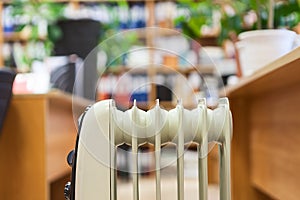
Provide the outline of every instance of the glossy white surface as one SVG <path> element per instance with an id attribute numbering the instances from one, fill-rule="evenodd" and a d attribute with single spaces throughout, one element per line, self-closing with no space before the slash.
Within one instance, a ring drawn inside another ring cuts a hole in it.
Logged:
<path id="1" fill-rule="evenodd" d="M 240 59 L 242 70 L 243 75 L 246 76 L 253 74 L 257 70 L 293 50 L 299 43 L 299 38 L 295 32 L 287 30 L 276 29 L 276 30 L 269 29 L 267 30 L 259 30 L 243 32 L 239 36 L 240 41 L 236 43 L 239 50 Z"/>
<path id="2" fill-rule="evenodd" d="M 124 112 L 117 110 L 112 100 L 107 100 L 96 103 L 87 113 L 83 121 L 78 148 L 76 179 L 76 200 L 111 199 L 117 199 L 116 194 L 116 175 L 114 170 L 116 161 L 115 152 L 116 145 L 127 143 L 132 145 L 132 152 L 128 152 L 132 158 L 132 167 L 131 171 L 133 179 L 133 199 L 138 200 L 140 196 L 139 191 L 138 160 L 138 146 L 147 143 L 155 144 L 156 154 L 156 169 L 161 166 L 160 153 L 159 149 L 162 144 L 169 142 L 176 144 L 177 148 L 177 196 L 179 200 L 183 200 L 185 196 L 184 166 L 184 154 L 186 150 L 184 145 L 191 142 L 196 142 L 198 145 L 198 166 L 199 176 L 198 181 L 199 199 L 207 199 L 207 155 L 209 151 L 208 146 L 208 142 L 217 142 L 220 147 L 220 196 L 225 200 L 230 200 L 230 142 L 232 134 L 232 122 L 228 99 L 225 98 L 219 100 L 219 106 L 213 110 L 207 108 L 206 103 L 204 99 L 200 100 L 197 108 L 193 110 L 185 110 L 180 102 L 177 107 L 169 111 L 160 109 L 158 100 L 156 106 L 152 109 L 146 112 L 138 108 L 135 104 L 131 109 Z M 156 188 L 157 188 L 161 187 L 160 173 L 156 171 Z M 156 189 L 156 197 L 159 200 L 162 194 L 160 190 Z"/>

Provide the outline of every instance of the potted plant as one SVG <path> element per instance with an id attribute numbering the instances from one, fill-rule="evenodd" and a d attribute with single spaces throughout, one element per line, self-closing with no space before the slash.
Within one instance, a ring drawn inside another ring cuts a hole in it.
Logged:
<path id="1" fill-rule="evenodd" d="M 295 0 L 282 1 L 264 0 L 256 1 L 258 0 L 250 0 L 245 2 L 247 6 L 246 15 L 242 15 L 240 19 L 246 20 L 249 15 L 253 14 L 253 19 L 248 21 L 248 26 L 244 26 L 240 29 L 234 29 L 239 31 L 232 33 L 231 31 L 231 38 L 234 41 L 240 40 L 235 44 L 238 50 L 237 52 L 239 56 L 237 62 L 240 73 L 239 75 L 245 76 L 250 75 L 263 66 L 275 60 L 281 56 L 291 51 L 297 39 L 296 33 L 290 30 L 300 22 L 300 11 L 298 2 Z M 226 18 L 223 18 L 222 25 L 224 31 L 230 32 L 230 27 L 226 27 Z M 237 34 L 239 38 L 235 38 Z"/>
<path id="2" fill-rule="evenodd" d="M 271 31 L 274 36 L 274 29 L 291 29 L 299 23 L 300 19 L 299 1 L 295 0 L 276 1 L 272 0 L 252 0 L 230 1 L 220 1 L 212 2 L 207 0 L 195 2 L 193 0 L 192 2 L 182 0 L 179 1 L 180 5 L 189 10 L 189 14 L 186 16 L 179 16 L 175 21 L 176 24 L 181 26 L 184 33 L 191 37 L 196 39 L 202 36 L 203 27 L 211 27 L 211 31 L 217 29 L 219 32 L 215 34 L 218 40 L 218 44 L 221 45 L 228 39 L 234 42 L 238 41 L 238 34 L 240 39 L 249 38 L 249 35 L 257 36 L 258 34 L 263 32 L 264 37 L 268 37 Z M 244 54 L 246 48 L 248 48 L 248 44 L 240 44 L 236 45 L 241 48 L 237 52 L 241 54 L 241 65 L 248 61 L 242 60 L 245 58 L 249 58 L 249 56 Z M 293 39 L 295 35 L 288 31 L 278 30 L 280 39 L 279 41 L 287 37 L 282 35 L 284 31 L 289 33 Z M 257 31 L 262 29 L 269 29 L 266 31 Z M 250 33 L 247 31 L 256 31 L 255 33 Z M 215 23 L 216 19 L 218 20 L 219 24 Z M 253 41 L 251 40 L 250 44 L 254 45 Z M 268 47 L 265 42 L 261 43 Z M 219 29 L 213 27 L 217 25 Z M 275 42 L 279 40 L 275 38 Z M 273 45 L 269 45 L 276 49 Z M 285 48 L 290 50 L 290 47 Z M 266 60 L 270 61 L 270 59 L 263 59 Z M 269 53 L 269 54 L 274 55 L 276 54 Z M 280 53 L 281 56 L 284 53 Z"/>

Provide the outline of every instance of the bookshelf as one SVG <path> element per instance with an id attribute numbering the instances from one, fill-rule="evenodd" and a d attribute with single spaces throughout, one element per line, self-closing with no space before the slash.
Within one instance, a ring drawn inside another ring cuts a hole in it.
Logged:
<path id="1" fill-rule="evenodd" d="M 137 69 L 121 66 L 114 67 L 108 70 L 107 73 L 115 75 L 119 75 L 132 71 L 134 72 L 131 74 L 143 74 L 148 76 L 150 82 L 154 82 L 155 76 L 158 74 L 168 76 L 166 75 L 171 75 L 177 72 L 183 76 L 187 76 L 193 72 L 198 71 L 204 74 L 211 74 L 213 70 L 208 66 L 197 66 L 190 69 L 182 69 L 181 66 L 175 66 L 173 70 L 155 66 L 158 64 L 154 64 L 154 51 L 150 49 L 154 46 L 154 42 L 155 38 L 159 37 L 163 37 L 167 38 L 173 36 L 180 35 L 181 31 L 173 27 L 168 27 L 173 30 L 171 31 L 165 28 L 157 29 L 154 31 L 150 29 L 144 29 L 136 31 L 138 39 L 143 41 L 143 42 L 149 49 L 149 65 L 144 69 Z M 147 27 L 157 27 L 159 23 L 156 17 L 155 9 L 156 4 L 161 3 L 167 1 L 145 0 L 128 0 L 128 2 L 132 3 L 136 2 L 143 3 L 147 12 L 148 17 L 145 23 Z M 4 34 L 1 27 L 0 36 L 0 48 L 2 51 L 4 43 L 13 43 L 18 42 L 23 44 L 30 40 L 18 33 Z M 79 8 L 81 2 L 82 3 L 88 2 L 95 3 L 102 3 L 115 2 L 110 0 L 49 0 L 48 2 L 53 2 L 66 4 L 69 3 L 75 8 Z M 156 85 L 151 84 L 151 88 L 148 94 L 148 106 L 152 105 L 157 97 Z M 211 45 L 214 41 L 215 38 L 211 37 L 206 37 L 208 38 L 201 39 L 201 44 L 207 45 Z M 2 12 L 3 7 L 8 5 L 13 1 L 7 0 L 0 3 L 0 12 Z M 0 51 L 0 66 L 3 66 L 4 64 L 3 54 Z M 46 38 L 39 38 L 42 43 Z M 144 105 L 144 101 L 142 104 Z"/>

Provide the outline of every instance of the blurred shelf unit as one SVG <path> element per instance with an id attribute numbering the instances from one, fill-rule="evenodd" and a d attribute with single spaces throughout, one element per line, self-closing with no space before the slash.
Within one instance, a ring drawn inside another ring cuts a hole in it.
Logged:
<path id="1" fill-rule="evenodd" d="M 120 31 L 124 31 L 135 28 L 155 26 L 157 24 L 164 24 L 163 27 L 174 28 L 170 26 L 170 19 L 168 23 L 163 23 L 156 19 L 157 13 L 157 5 L 165 2 L 160 2 L 153 0 L 127 0 L 131 8 L 132 7 L 136 6 L 144 8 L 144 12 L 138 11 L 143 17 L 145 19 L 142 19 L 143 23 L 136 27 L 133 25 L 125 25 L 125 27 L 120 27 Z M 6 28 L 6 22 L 4 21 L 8 19 L 4 12 L 6 8 L 11 6 L 14 0 L 4 0 L 0 2 L 0 11 L 1 15 L 0 19 L 0 46 L 1 50 L 0 61 L 0 66 L 4 66 L 4 60 L 2 54 L 2 49 L 3 43 L 12 43 L 17 42 L 24 43 L 30 40 L 28 36 L 24 36 L 23 34 L 15 32 L 14 27 L 10 27 Z M 83 5 L 89 7 L 104 5 L 112 6 L 117 7 L 118 0 L 45 0 L 47 1 L 41 0 L 36 1 L 39 2 L 50 2 L 67 4 L 71 4 L 75 5 L 74 8 L 78 9 L 82 8 L 79 6 Z M 145 40 L 147 44 L 151 43 L 150 39 L 152 36 L 141 30 L 138 30 L 137 33 L 138 38 Z M 165 31 L 161 29 L 156 35 L 170 36 L 170 32 Z M 43 42 L 47 36 L 39 38 Z M 133 13 L 130 9 L 129 14 Z M 142 16 L 134 16 L 140 18 Z M 169 24 L 169 26 L 165 26 L 165 24 Z"/>
<path id="2" fill-rule="evenodd" d="M 168 37 L 177 36 L 181 34 L 182 34 L 180 29 L 178 28 L 168 27 L 164 27 L 166 28 L 163 28 L 155 30 L 155 32 L 152 32 L 151 36 L 156 37 Z M 147 39 L 149 37 L 149 33 L 147 33 L 147 31 L 143 29 L 136 29 L 135 31 L 139 39 Z M 128 29 L 128 30 L 125 29 L 121 31 L 125 32 L 127 31 L 131 29 Z M 172 31 L 169 30 L 169 28 L 172 28 Z"/>
<path id="3" fill-rule="evenodd" d="M 174 27 L 173 20 L 179 12 L 176 1 L 137 0 L 128 0 L 131 9 L 136 6 L 143 10 L 143 21 L 140 27 L 161 27 L 158 29 L 139 29 L 139 27 L 132 27 L 129 23 L 122 26 L 119 31 L 128 32 L 126 31 L 135 32 L 138 39 L 143 45 L 149 49 L 147 59 L 150 62 L 144 68 L 138 67 L 140 68 L 128 67 L 131 66 L 137 66 L 131 62 L 124 62 L 115 66 L 110 67 L 104 72 L 103 76 L 108 76 L 112 75 L 118 78 L 120 76 L 126 73 L 136 77 L 146 76 L 148 81 L 147 98 L 142 97 L 138 102 L 142 105 L 150 107 L 155 101 L 159 93 L 165 93 L 167 88 L 160 88 L 152 82 L 158 78 L 160 81 L 162 75 L 166 80 L 167 78 L 177 74 L 183 75 L 183 77 L 187 77 L 198 72 L 198 75 L 207 74 L 213 74 L 215 69 L 212 65 L 199 64 L 199 56 L 196 51 L 192 56 L 196 62 L 182 62 L 183 59 L 189 60 L 188 55 L 177 55 L 177 61 L 172 60 L 168 62 L 165 61 L 163 56 L 169 54 L 164 52 L 160 54 L 160 62 L 157 62 L 155 53 L 153 49 L 157 47 L 157 40 L 163 41 L 167 41 L 171 38 L 178 36 L 187 40 L 186 44 L 188 44 L 187 51 L 195 51 L 191 40 L 186 39 L 179 28 Z M 8 42 L 11 46 L 10 49 L 12 49 L 12 43 L 25 43 L 31 40 L 27 37 L 13 31 L 4 32 L 3 21 L 3 14 L 1 14 L 0 31 L 0 67 L 4 65 L 3 50 L 4 44 Z M 115 9 L 118 4 L 116 4 L 117 0 L 49 0 L 48 2 L 54 2 L 69 5 L 68 3 L 75 5 L 76 9 L 81 9 L 81 6 L 111 6 Z M 203 46 L 208 45 L 214 45 L 215 37 L 209 36 L 199 40 Z M 5 0 L 0 2 L 0 13 L 13 2 L 10 0 Z M 168 41 L 170 42 L 162 46 L 168 49 L 170 45 L 180 47 L 181 49 L 180 43 Z M 167 100 L 163 100 L 165 105 L 174 106 L 174 102 L 168 96 Z M 41 36 L 40 41 L 43 42 L 46 38 Z M 137 56 L 133 55 L 133 60 L 136 60 Z M 191 80 L 197 83 L 198 84 L 199 80 Z M 103 94 L 101 98 L 106 97 L 107 96 Z M 137 12 L 141 13 L 141 9 Z M 165 8 L 168 6 L 169 10 Z M 130 10 L 126 12 L 132 12 Z"/>
<path id="4" fill-rule="evenodd" d="M 118 1 L 116 0 L 35 0 L 38 2 L 46 2 L 63 3 L 92 3 L 96 2 L 103 3 L 109 3 Z M 2 3 L 5 4 L 11 4 L 13 0 L 2 0 Z M 146 0 L 125 0 L 128 2 L 143 2 Z"/>
<path id="5" fill-rule="evenodd" d="M 11 32 L 5 33 L 4 31 L 3 36 L 3 41 L 4 43 L 21 42 L 27 42 L 31 39 L 27 36 L 23 36 L 22 33 L 18 32 Z M 172 32 L 167 29 L 161 29 L 154 34 L 162 37 L 166 37 L 175 36 L 181 34 L 179 29 L 176 29 L 174 30 L 178 32 Z M 138 27 L 135 31 L 136 35 L 138 39 L 147 39 L 148 36 L 145 30 L 143 29 L 138 29 Z M 42 41 L 46 40 L 46 37 L 39 37 L 38 39 Z M 131 31 L 133 30 L 131 29 L 123 29 L 122 32 Z"/>
<path id="6" fill-rule="evenodd" d="M 3 32 L 3 42 L 27 42 L 31 39 L 27 36 L 23 36 L 22 33 L 18 32 L 9 32 L 7 33 Z M 169 30 L 169 28 L 161 28 L 155 32 L 154 36 L 158 37 L 168 37 L 177 36 L 183 33 L 181 31 L 179 28 L 172 28 L 172 31 Z M 204 36 L 198 41 L 201 45 L 206 46 L 216 46 L 216 37 L 208 36 Z M 149 36 L 145 30 L 141 28 L 136 28 L 135 31 L 137 38 L 142 40 L 146 40 Z M 40 36 L 38 39 L 42 41 L 46 40 L 46 37 Z M 122 29 L 121 32 L 131 31 L 134 29 Z"/>
<path id="7" fill-rule="evenodd" d="M 12 43 L 19 42 L 21 43 L 30 41 L 30 38 L 26 36 L 22 36 L 22 34 L 18 32 L 14 32 L 10 33 L 4 33 L 3 35 L 3 39 L 4 43 Z M 40 37 L 38 38 L 41 42 L 42 41 L 46 40 L 46 37 Z"/>
<path id="8" fill-rule="evenodd" d="M 209 79 L 215 73 L 213 68 L 200 68 L 200 73 L 197 68 L 176 70 L 169 68 L 156 67 L 156 74 L 149 78 L 147 68 L 137 68 L 133 69 L 120 66 L 105 71 L 99 80 L 97 90 L 98 100 L 101 100 L 111 98 L 115 99 L 117 106 L 122 110 L 130 109 L 135 99 L 138 107 L 145 110 L 150 109 L 155 105 L 155 101 L 149 99 L 152 97 L 150 96 L 151 92 L 155 91 L 155 98 L 160 99 L 160 104 L 163 108 L 168 109 L 175 108 L 179 99 L 183 99 L 183 105 L 190 110 L 196 107 L 198 98 L 207 95 L 204 86 Z"/>
<path id="9" fill-rule="evenodd" d="M 194 66 L 188 67 L 184 66 L 184 67 L 179 66 L 175 68 L 166 67 L 154 66 L 157 74 L 169 75 L 176 74 L 180 74 L 187 75 L 193 73 L 191 72 L 196 72 L 202 74 L 213 74 L 215 69 L 214 70 L 214 66 L 208 66 L 210 65 L 206 66 Z M 122 74 L 126 73 L 133 74 L 146 74 L 148 73 L 147 68 L 131 68 L 127 66 L 113 66 L 115 67 L 110 67 L 105 70 L 104 74 L 122 75 Z"/>

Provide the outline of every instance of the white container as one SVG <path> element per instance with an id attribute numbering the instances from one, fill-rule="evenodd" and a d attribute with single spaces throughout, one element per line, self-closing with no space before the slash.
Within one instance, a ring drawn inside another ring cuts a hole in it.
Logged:
<path id="1" fill-rule="evenodd" d="M 247 76 L 253 74 L 255 71 L 268 64 L 289 52 L 299 44 L 299 38 L 295 32 L 283 29 L 268 29 L 266 30 L 259 30 L 249 31 L 241 33 L 238 37 L 240 41 L 236 43 L 238 48 L 242 72 L 243 76 Z"/>

